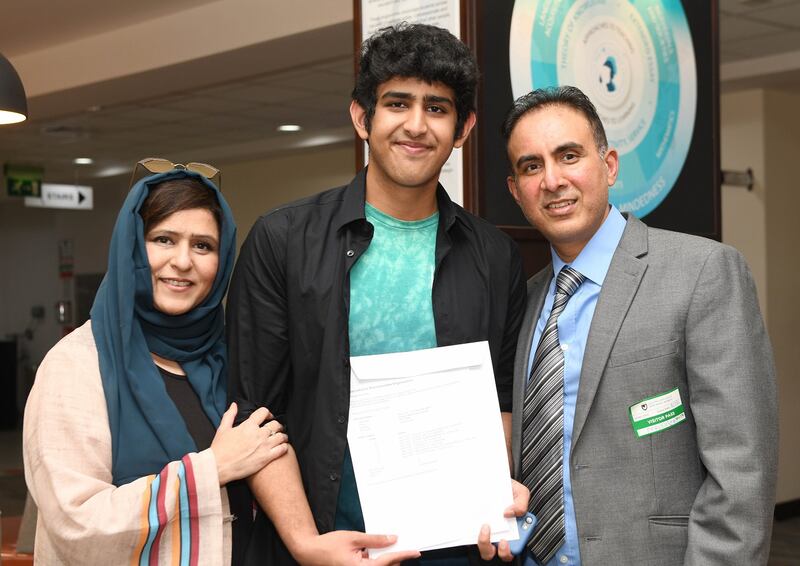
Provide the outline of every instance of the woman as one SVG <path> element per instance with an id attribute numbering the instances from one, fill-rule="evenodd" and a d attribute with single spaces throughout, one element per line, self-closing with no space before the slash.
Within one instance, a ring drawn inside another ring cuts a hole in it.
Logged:
<path id="1" fill-rule="evenodd" d="M 210 176 L 218 177 L 216 169 L 201 164 L 177 165 L 152 159 L 142 161 L 136 169 L 148 175 L 133 185 L 116 222 L 110 246 L 108 270 L 95 298 L 90 321 L 60 341 L 41 363 L 25 412 L 24 455 L 27 486 L 39 508 L 35 550 L 36 562 L 43 564 L 230 564 L 232 551 L 231 516 L 225 484 L 249 476 L 286 452 L 286 439 L 278 422 L 267 422 L 271 415 L 263 407 L 234 429 L 235 403 L 226 411 L 226 361 L 222 304 L 235 256 L 235 228 L 230 209 Z"/>

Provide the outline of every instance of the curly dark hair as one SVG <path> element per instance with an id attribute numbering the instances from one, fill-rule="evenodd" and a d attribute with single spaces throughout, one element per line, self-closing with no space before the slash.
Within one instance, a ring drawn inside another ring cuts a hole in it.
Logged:
<path id="1" fill-rule="evenodd" d="M 586 118 L 591 128 L 596 146 L 601 156 L 609 148 L 604 127 L 595 107 L 588 97 L 577 87 L 566 85 L 555 87 L 541 88 L 519 97 L 512 105 L 502 125 L 502 134 L 507 148 L 510 137 L 517 123 L 525 114 L 546 106 L 564 106 L 576 110 Z"/>
<path id="2" fill-rule="evenodd" d="M 420 79 L 428 83 L 439 82 L 454 90 L 457 118 L 455 138 L 460 137 L 467 117 L 474 111 L 478 76 L 478 68 L 474 57 L 468 47 L 445 29 L 429 25 L 403 23 L 381 29 L 361 44 L 360 65 L 352 97 L 366 112 L 365 124 L 368 131 L 376 107 L 378 86 L 395 77 Z"/>

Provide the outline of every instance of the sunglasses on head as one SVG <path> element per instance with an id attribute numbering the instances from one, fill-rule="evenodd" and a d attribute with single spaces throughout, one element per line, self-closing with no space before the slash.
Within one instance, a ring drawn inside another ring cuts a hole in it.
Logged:
<path id="1" fill-rule="evenodd" d="M 141 159 L 136 165 L 131 182 L 131 187 L 135 185 L 141 179 L 151 174 L 164 173 L 176 169 L 192 171 L 197 173 L 210 180 L 221 190 L 221 172 L 216 168 L 208 164 L 196 162 L 192 162 L 185 164 L 177 164 L 162 158 L 151 158 Z"/>

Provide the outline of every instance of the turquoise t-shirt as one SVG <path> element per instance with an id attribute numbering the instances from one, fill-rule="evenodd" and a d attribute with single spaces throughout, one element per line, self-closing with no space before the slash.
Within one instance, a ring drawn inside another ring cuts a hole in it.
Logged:
<path id="1" fill-rule="evenodd" d="M 349 324 L 350 356 L 357 356 L 418 350 L 437 346 L 436 333 L 432 304 L 432 287 L 435 268 L 435 252 L 439 213 L 435 213 L 426 219 L 415 221 L 397 220 L 366 203 L 365 210 L 366 219 L 375 227 L 371 243 L 350 271 L 350 301 Z M 365 530 L 349 449 L 345 454 L 335 522 L 335 530 Z"/>

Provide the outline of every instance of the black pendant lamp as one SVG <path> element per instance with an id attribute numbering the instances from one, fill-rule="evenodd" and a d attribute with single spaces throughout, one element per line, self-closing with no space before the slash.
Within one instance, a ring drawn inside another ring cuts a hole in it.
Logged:
<path id="1" fill-rule="evenodd" d="M 0 55 L 0 125 L 17 123 L 26 120 L 28 114 L 26 96 L 24 88 L 19 76 L 13 66 L 1 53 Z"/>

